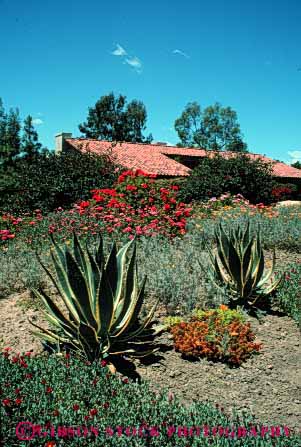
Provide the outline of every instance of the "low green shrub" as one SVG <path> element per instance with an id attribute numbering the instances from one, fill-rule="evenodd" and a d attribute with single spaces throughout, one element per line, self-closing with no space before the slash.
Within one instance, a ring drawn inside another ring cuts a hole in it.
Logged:
<path id="1" fill-rule="evenodd" d="M 209 200 L 212 197 L 218 197 L 224 193 L 236 194 L 240 194 L 252 203 L 257 203 L 262 202 L 266 204 L 274 202 L 271 193 L 275 185 L 275 181 L 272 175 L 272 165 L 259 159 L 253 159 L 244 154 L 233 156 L 224 157 L 218 154 L 202 158 L 199 164 L 193 171 L 181 188 L 180 197 L 185 202 Z"/>
<path id="2" fill-rule="evenodd" d="M 15 214 L 33 211 L 38 209 L 46 213 L 59 207 L 67 208 L 77 201 L 86 199 L 90 197 L 90 191 L 95 188 L 110 187 L 117 178 L 116 167 L 104 156 L 100 156 L 90 153 L 71 152 L 58 155 L 54 153 L 36 155 L 33 160 L 20 159 L 15 161 L 14 166 L 8 174 L 4 173 L 0 185 L 1 190 L 0 199 L 0 210 Z"/>
<path id="3" fill-rule="evenodd" d="M 147 383 L 143 381 L 139 384 L 130 380 L 109 374 L 106 366 L 98 363 L 86 364 L 72 357 L 41 356 L 31 358 L 28 353 L 22 356 L 10 355 L 9 350 L 0 355 L 1 385 L 1 435 L 4 446 L 17 446 L 39 447 L 53 441 L 58 446 L 84 446 L 93 445 L 111 447 L 128 447 L 129 445 L 137 447 L 175 447 L 219 446 L 228 447 L 251 446 L 266 447 L 297 447 L 301 445 L 300 435 L 295 434 L 286 427 L 281 427 L 277 436 L 272 436 L 270 428 L 264 433 L 266 429 L 255 422 L 253 418 L 245 413 L 241 415 L 229 415 L 205 402 L 198 402 L 188 407 L 180 402 L 167 390 L 157 393 L 151 391 Z M 33 435 L 33 440 L 21 441 L 22 433 L 23 437 Z M 196 430 L 189 432 L 194 427 L 200 427 L 200 435 Z M 34 431 L 30 424 L 36 425 Z M 138 431 L 134 435 L 133 427 Z M 185 426 L 188 431 L 185 435 Z"/>

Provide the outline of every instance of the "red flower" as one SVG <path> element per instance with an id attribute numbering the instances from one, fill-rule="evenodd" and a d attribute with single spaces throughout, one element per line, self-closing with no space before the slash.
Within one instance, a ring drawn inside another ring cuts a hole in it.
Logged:
<path id="1" fill-rule="evenodd" d="M 15 390 L 15 394 L 20 394 L 20 388 L 16 388 Z"/>
<path id="2" fill-rule="evenodd" d="M 102 367 L 105 367 L 107 365 L 107 361 L 105 360 L 101 360 L 100 364 L 101 364 Z"/>
<path id="3" fill-rule="evenodd" d="M 74 404 L 73 406 L 73 410 L 76 411 L 80 410 L 78 409 L 80 408 L 78 404 Z"/>
<path id="4" fill-rule="evenodd" d="M 20 405 L 22 403 L 22 399 L 21 398 L 17 398 L 15 401 L 16 406 L 17 405 Z"/>
<path id="5" fill-rule="evenodd" d="M 91 416 L 93 416 L 97 415 L 98 411 L 98 410 L 94 408 L 95 409 L 91 409 L 89 413 L 90 413 Z"/>
<path id="6" fill-rule="evenodd" d="M 79 205 L 81 209 L 89 207 L 90 203 L 89 201 L 82 201 Z"/>
<path id="7" fill-rule="evenodd" d="M 54 417 L 55 416 L 59 416 L 60 413 L 59 412 L 56 408 L 53 412 Z"/>
<path id="8" fill-rule="evenodd" d="M 122 380 L 124 384 L 128 384 L 129 382 L 128 378 L 125 378 Z"/>
<path id="9" fill-rule="evenodd" d="M 136 191 L 137 189 L 137 187 L 133 185 L 127 185 L 126 188 L 127 191 Z"/>
<path id="10" fill-rule="evenodd" d="M 41 381 L 41 383 L 45 385 L 46 383 L 46 379 L 43 378 Z"/>
<path id="11" fill-rule="evenodd" d="M 34 374 L 28 373 L 26 375 L 27 380 L 28 379 L 32 379 L 33 375 Z"/>
<path id="12" fill-rule="evenodd" d="M 3 405 L 5 406 L 9 406 L 11 402 L 10 399 L 7 398 L 7 399 L 2 400 Z"/>
<path id="13" fill-rule="evenodd" d="M 49 387 L 46 388 L 46 393 L 49 394 L 53 392 L 53 388 L 49 386 Z"/>
<path id="14" fill-rule="evenodd" d="M 109 408 L 110 405 L 109 402 L 105 402 L 103 405 L 103 406 L 105 409 Z"/>

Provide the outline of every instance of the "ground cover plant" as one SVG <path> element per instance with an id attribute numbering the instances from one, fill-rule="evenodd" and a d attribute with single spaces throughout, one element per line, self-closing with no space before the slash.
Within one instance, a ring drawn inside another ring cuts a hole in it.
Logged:
<path id="1" fill-rule="evenodd" d="M 1 379 L 1 429 L 4 445 L 25 445 L 36 447 L 51 441 L 56 445 L 100 445 L 125 447 L 129 445 L 142 446 L 212 446 L 242 446 L 277 447 L 293 447 L 300 446 L 300 436 L 286 427 L 264 427 L 259 425 L 246 413 L 239 417 L 234 414 L 229 415 L 224 410 L 205 403 L 195 403 L 188 407 L 180 403 L 173 394 L 165 390 L 159 393 L 151 392 L 146 382 L 138 383 L 109 373 L 106 365 L 100 365 L 99 362 L 87 363 L 68 355 L 62 357 L 54 356 L 34 356 L 29 353 L 18 355 L 6 348 L 0 355 Z M 22 437 L 33 435 L 33 439 L 21 442 Z M 22 430 L 22 421 L 28 421 L 27 431 L 24 424 Z M 35 425 L 34 432 L 30 427 L 30 423 Z"/>
<path id="2" fill-rule="evenodd" d="M 260 350 L 261 344 L 255 342 L 255 334 L 251 331 L 250 323 L 246 323 L 244 317 L 240 312 L 231 310 L 226 305 L 221 305 L 218 309 L 214 309 L 206 311 L 197 311 L 188 321 L 174 322 L 171 327 L 170 330 L 173 337 L 175 350 L 179 352 L 187 358 L 193 358 L 206 357 L 208 360 L 221 361 L 233 366 L 239 366 L 249 357 Z"/>

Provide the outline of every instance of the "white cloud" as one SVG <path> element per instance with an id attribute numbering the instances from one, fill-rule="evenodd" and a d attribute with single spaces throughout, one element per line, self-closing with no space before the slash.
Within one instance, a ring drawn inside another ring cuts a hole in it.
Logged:
<path id="1" fill-rule="evenodd" d="M 40 125 L 44 123 L 42 119 L 38 118 L 36 118 L 32 120 L 32 123 L 35 125 Z"/>
<path id="2" fill-rule="evenodd" d="M 184 52 L 178 49 L 174 49 L 172 53 L 174 54 L 178 54 L 188 59 L 190 58 L 190 56 Z"/>
<path id="3" fill-rule="evenodd" d="M 287 163 L 290 164 L 294 163 L 298 161 L 301 162 L 301 149 L 300 151 L 296 150 L 294 151 L 288 151 L 288 154 L 291 158 L 291 160 Z"/>
<path id="4" fill-rule="evenodd" d="M 142 71 L 142 63 L 138 57 L 134 56 L 132 57 L 130 57 L 126 58 L 124 63 L 128 64 L 129 65 L 135 69 L 137 73 L 141 73 Z"/>
<path id="5" fill-rule="evenodd" d="M 126 50 L 120 45 L 117 42 L 116 47 L 116 48 L 111 54 L 115 56 L 126 56 L 127 54 Z"/>
<path id="6" fill-rule="evenodd" d="M 126 64 L 134 68 L 136 72 L 140 74 L 142 71 L 142 63 L 140 59 L 136 56 L 132 56 L 128 54 L 126 50 L 119 44 L 117 42 L 115 50 L 111 53 L 111 54 L 115 56 L 121 57 L 123 61 L 123 64 Z"/>

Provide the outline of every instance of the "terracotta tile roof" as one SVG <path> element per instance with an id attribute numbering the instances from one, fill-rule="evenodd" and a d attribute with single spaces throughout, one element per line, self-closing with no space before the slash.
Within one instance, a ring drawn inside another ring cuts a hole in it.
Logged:
<path id="1" fill-rule="evenodd" d="M 202 157 L 206 155 L 206 151 L 202 149 L 182 148 L 153 144 L 129 143 L 125 142 L 119 143 L 79 138 L 70 138 L 65 141 L 75 148 L 84 152 L 90 151 L 97 154 L 110 154 L 116 163 L 128 169 L 141 169 L 151 174 L 155 174 L 165 176 L 189 176 L 191 169 L 176 161 L 168 156 L 173 155 L 195 157 Z M 301 170 L 292 167 L 286 164 L 258 154 L 247 154 L 250 158 L 257 159 L 273 163 L 273 169 L 275 177 L 293 178 L 301 178 Z M 228 157 L 235 156 L 237 153 L 225 152 L 220 152 L 221 155 Z"/>

